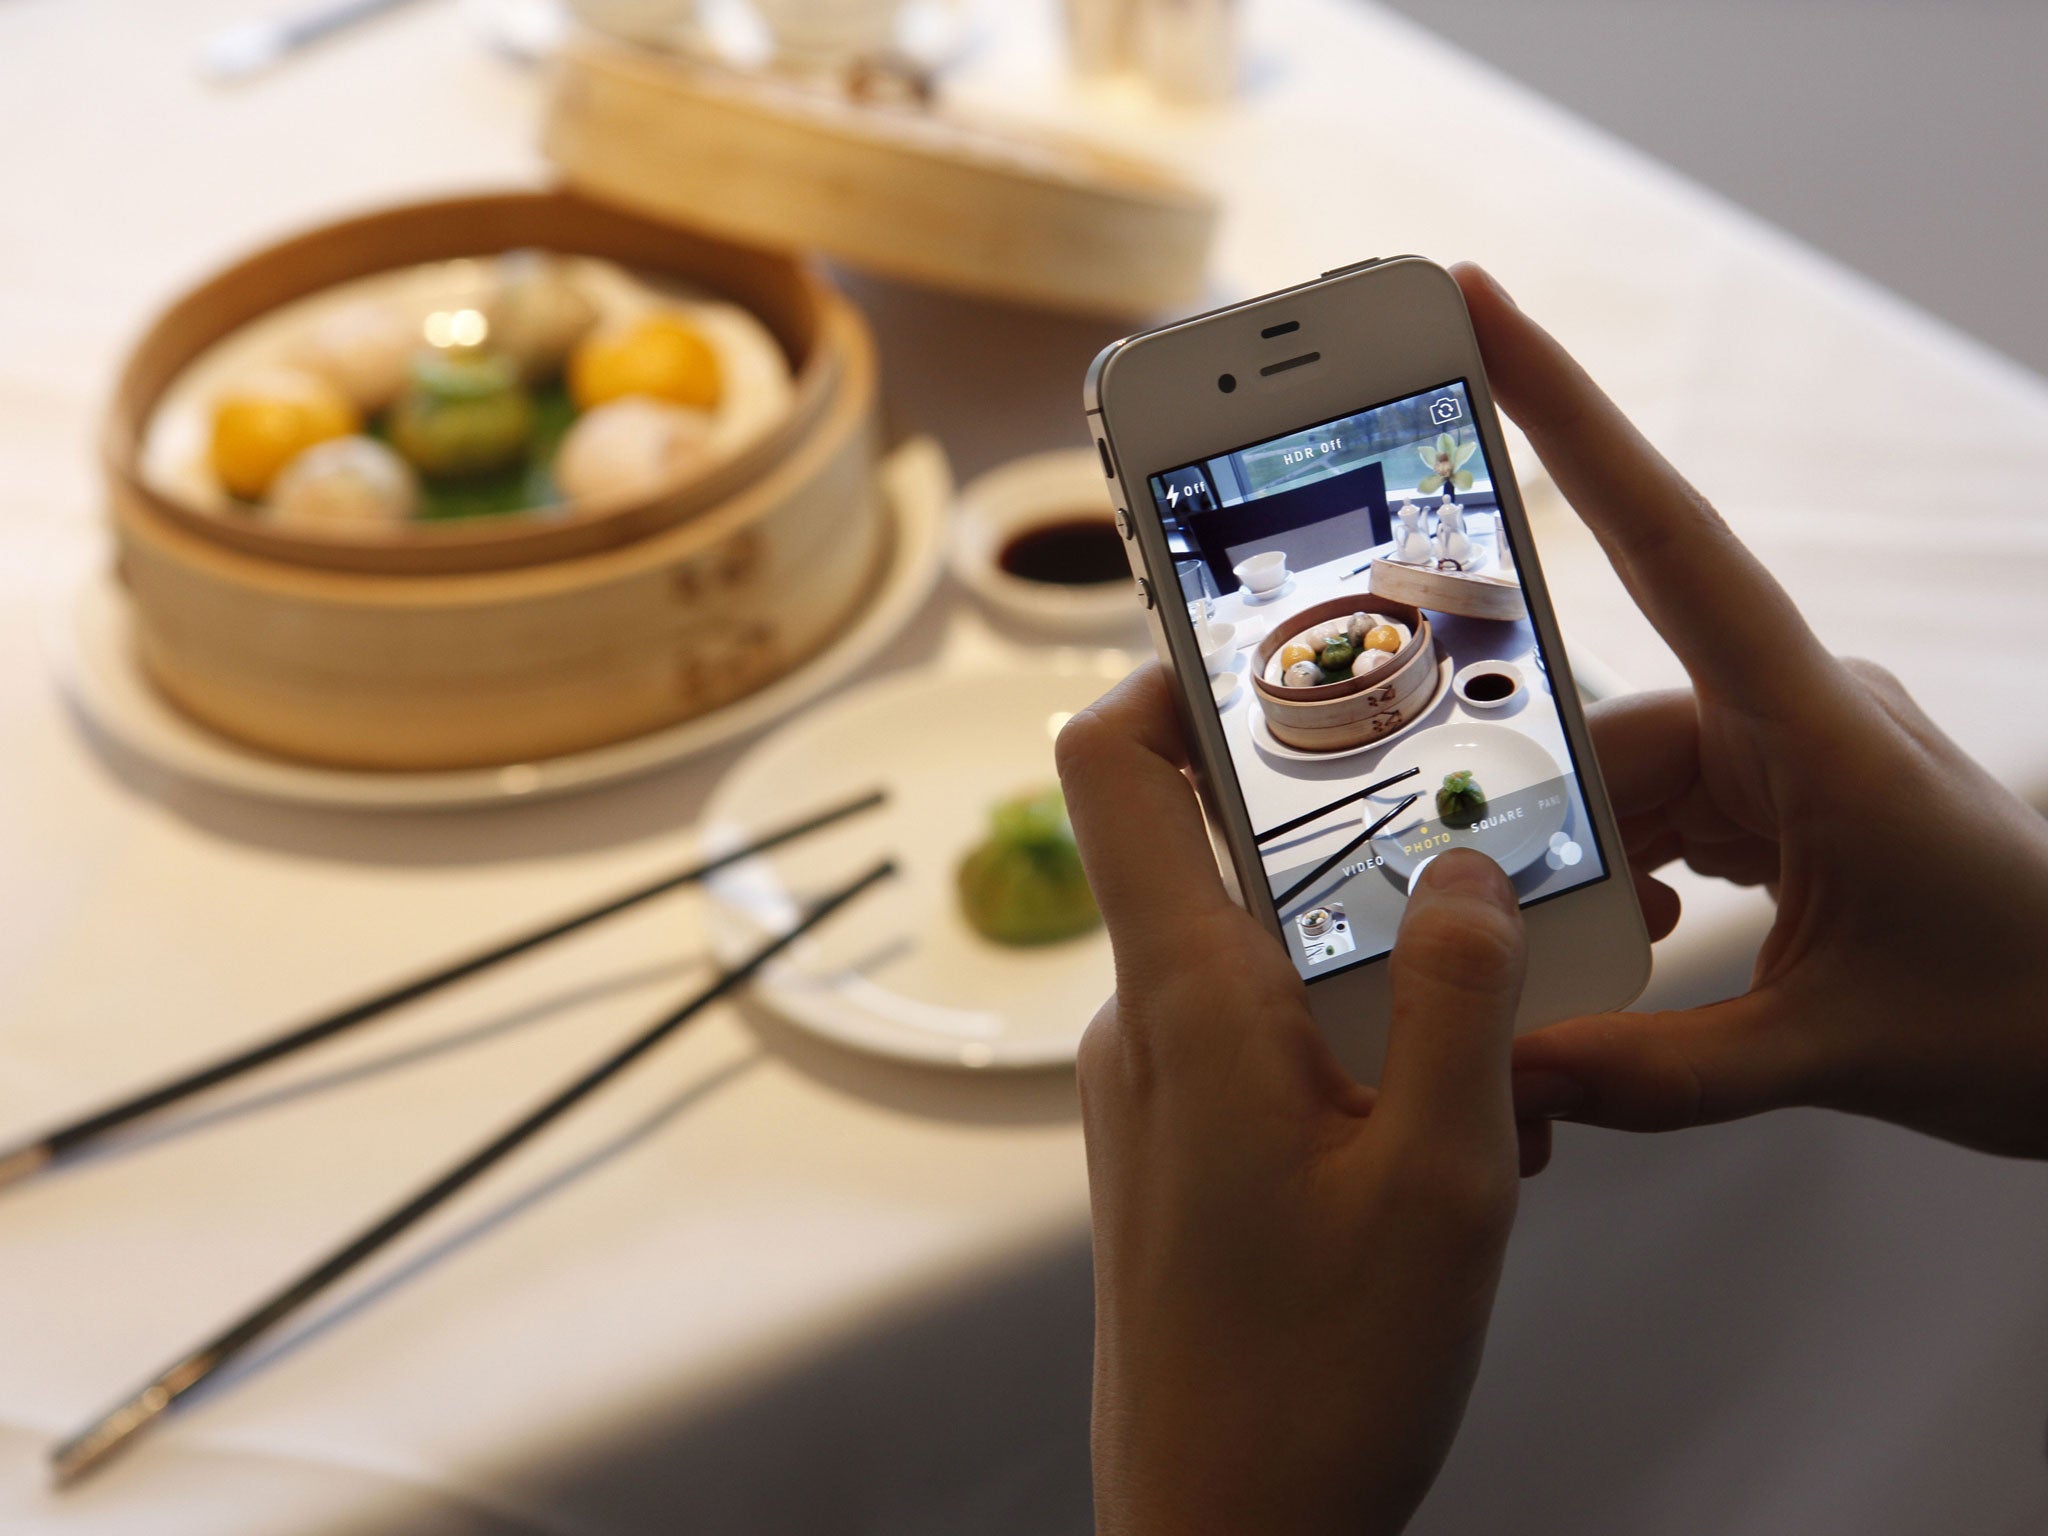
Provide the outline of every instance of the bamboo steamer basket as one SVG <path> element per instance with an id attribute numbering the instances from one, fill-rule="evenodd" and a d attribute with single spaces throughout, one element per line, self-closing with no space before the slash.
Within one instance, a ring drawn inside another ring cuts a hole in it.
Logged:
<path id="1" fill-rule="evenodd" d="M 1215 198 L 1164 167 L 1076 136 L 971 118 L 956 110 L 856 100 L 764 75 L 586 34 L 573 38 L 559 57 L 544 135 L 544 150 L 572 184 L 606 201 L 777 249 L 821 248 L 851 264 L 910 281 L 1076 312 L 1123 317 L 1188 306 L 1200 299 L 1217 217 Z"/>
<path id="2" fill-rule="evenodd" d="M 1372 562 L 1368 580 L 1372 595 L 1463 617 L 1505 621 L 1526 619 L 1526 603 L 1518 582 L 1497 577 L 1433 569 L 1379 558 Z"/>
<path id="3" fill-rule="evenodd" d="M 1250 672 L 1258 703 L 1276 740 L 1303 751 L 1336 751 L 1367 744 L 1410 722 L 1425 707 L 1435 691 L 1439 672 L 1437 649 L 1427 616 L 1411 605 L 1374 596 L 1370 609 L 1399 618 L 1411 631 L 1409 641 L 1385 665 L 1367 676 L 1314 688 L 1284 688 L 1265 681 L 1266 664 L 1294 636 L 1313 625 L 1360 611 L 1361 598 L 1350 594 L 1315 604 L 1275 624 L 1254 650 Z"/>
<path id="4" fill-rule="evenodd" d="M 857 607 L 885 556 L 889 528 L 874 485 L 876 380 L 872 340 L 858 313 L 805 265 L 552 192 L 489 195 L 404 206 L 325 227 L 263 251 L 177 301 L 142 338 L 119 382 L 103 443 L 120 572 L 133 602 L 138 659 L 148 677 L 183 711 L 236 740 L 281 756 L 348 768 L 427 770 L 514 763 L 603 745 L 702 713 L 763 686 L 827 640 Z M 793 362 L 797 396 L 786 420 L 760 443 L 677 494 L 555 521 L 500 519 L 495 527 L 422 528 L 362 545 L 300 537 L 181 505 L 143 479 L 139 450 L 152 408 L 176 374 L 217 339 L 276 305 L 375 270 L 526 246 L 576 252 L 687 280 L 747 305 L 772 329 Z"/>

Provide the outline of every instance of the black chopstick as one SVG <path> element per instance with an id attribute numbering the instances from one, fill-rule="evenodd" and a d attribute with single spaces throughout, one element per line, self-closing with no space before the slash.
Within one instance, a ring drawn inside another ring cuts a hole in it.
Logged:
<path id="1" fill-rule="evenodd" d="M 1304 890 L 1314 884 L 1420 798 L 1420 794 L 1411 794 L 1319 865 L 1305 877 L 1275 899 L 1276 908 L 1283 908 Z"/>
<path id="2" fill-rule="evenodd" d="M 310 1046 L 526 952 L 751 857 L 883 803 L 887 796 L 878 790 L 836 805 L 729 851 L 417 977 L 78 1119 L 0 1156 L 0 1188 L 36 1172 L 58 1158 L 142 1116 Z"/>
<path id="3" fill-rule="evenodd" d="M 1358 800 L 1362 800 L 1418 773 L 1420 767 L 1412 767 L 1353 792 L 1327 804 L 1255 835 L 1255 842 L 1262 844 L 1276 837 L 1299 828 L 1332 811 Z"/>
<path id="4" fill-rule="evenodd" d="M 224 1366 L 271 1328 L 413 1225 L 598 1088 L 633 1064 L 708 1005 L 739 987 L 796 939 L 895 871 L 894 861 L 885 860 L 815 903 L 797 924 L 756 948 L 746 959 L 647 1028 L 426 1187 L 250 1311 L 226 1330 L 173 1363 L 146 1385 L 51 1453 L 53 1473 L 58 1486 L 67 1486 L 88 1475 L 162 1414 L 172 1403 Z"/>

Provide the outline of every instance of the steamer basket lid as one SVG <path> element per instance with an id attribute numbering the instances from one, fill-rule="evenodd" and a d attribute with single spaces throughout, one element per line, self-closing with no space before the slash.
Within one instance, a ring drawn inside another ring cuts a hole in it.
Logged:
<path id="1" fill-rule="evenodd" d="M 548 107 L 543 147 L 570 184 L 585 194 L 652 217 L 778 250 L 820 250 L 851 265 L 940 287 L 1082 313 L 1129 317 L 1187 305 L 1200 296 L 1216 215 L 1214 199 L 1161 167 L 1075 139 L 971 123 L 951 114 L 891 103 L 870 104 L 585 32 L 564 47 Z"/>

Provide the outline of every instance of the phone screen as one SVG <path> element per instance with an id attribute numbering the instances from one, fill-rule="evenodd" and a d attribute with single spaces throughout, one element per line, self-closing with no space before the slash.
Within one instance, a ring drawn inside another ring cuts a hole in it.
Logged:
<path id="1" fill-rule="evenodd" d="M 1388 954 L 1413 880 L 1429 859 L 1457 845 L 1481 849 L 1505 868 L 1526 907 L 1605 878 L 1607 871 L 1553 690 L 1571 683 L 1554 675 L 1529 617 L 1516 546 L 1506 528 L 1464 380 L 1458 380 L 1154 474 L 1148 478 L 1210 678 L 1211 694 L 1288 946 L 1300 973 L 1311 982 Z"/>

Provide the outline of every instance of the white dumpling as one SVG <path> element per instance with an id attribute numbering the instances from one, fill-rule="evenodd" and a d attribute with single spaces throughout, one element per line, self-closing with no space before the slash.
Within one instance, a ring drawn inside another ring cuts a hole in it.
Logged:
<path id="1" fill-rule="evenodd" d="M 486 306 L 489 345 L 511 357 L 524 379 L 530 381 L 548 378 L 560 369 L 573 348 L 596 326 L 601 316 L 597 305 L 572 278 L 563 260 L 544 251 L 515 251 L 500 258 L 496 266 L 497 288 Z"/>
<path id="2" fill-rule="evenodd" d="M 1360 652 L 1351 665 L 1350 675 L 1355 678 L 1363 678 L 1389 660 L 1389 653 L 1368 649 Z"/>
<path id="3" fill-rule="evenodd" d="M 362 530 L 403 524 L 414 514 L 419 490 L 411 467 L 385 443 L 360 435 L 331 439 L 304 450 L 286 465 L 268 491 L 267 506 L 272 519 L 282 524 L 333 531 Z"/>
<path id="4" fill-rule="evenodd" d="M 620 500 L 651 495 L 669 488 L 706 460 L 713 418 L 709 413 L 635 394 L 597 406 L 580 416 L 563 439 L 554 464 L 554 478 L 563 495 L 572 500 Z"/>
<path id="5" fill-rule="evenodd" d="M 1289 666 L 1283 674 L 1282 681 L 1284 686 L 1296 688 L 1312 687 L 1322 685 L 1322 671 L 1314 661 L 1298 661 Z"/>
<path id="6" fill-rule="evenodd" d="M 340 389 L 363 414 L 375 413 L 389 406 L 408 382 L 411 360 L 423 343 L 419 327 L 393 305 L 373 300 L 362 300 L 335 306 L 313 322 L 300 348 L 300 362 Z"/>

